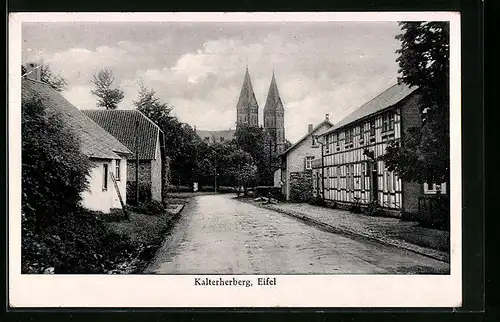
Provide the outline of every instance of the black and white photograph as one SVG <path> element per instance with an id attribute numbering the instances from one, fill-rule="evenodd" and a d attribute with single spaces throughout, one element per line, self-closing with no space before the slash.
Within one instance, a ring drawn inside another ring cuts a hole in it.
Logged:
<path id="1" fill-rule="evenodd" d="M 53 306 L 106 305 L 84 294 L 93 284 L 103 288 L 101 299 L 125 306 L 180 306 L 266 306 L 314 306 L 312 299 L 301 302 L 296 290 L 319 297 L 317 302 L 327 306 L 328 288 L 337 287 L 331 306 L 389 305 L 421 306 L 419 295 L 428 301 L 424 306 L 460 305 L 460 210 L 460 59 L 458 13 L 422 14 L 351 14 L 324 13 L 320 15 L 278 14 L 151 14 L 131 15 L 123 14 L 21 14 L 11 16 L 9 118 L 11 140 L 9 214 L 10 284 L 32 281 L 46 286 L 60 282 L 61 293 Z M 148 286 L 164 290 L 163 302 L 130 294 L 138 286 L 144 294 Z M 17 296 L 31 306 L 48 305 L 49 299 Z M 184 292 L 199 292 L 188 304 Z M 219 302 L 209 294 L 222 291 Z M 72 298 L 78 293 L 85 298 L 82 303 Z M 366 291 L 373 278 L 375 292 Z M 330 286 L 315 293 L 313 287 Z"/>

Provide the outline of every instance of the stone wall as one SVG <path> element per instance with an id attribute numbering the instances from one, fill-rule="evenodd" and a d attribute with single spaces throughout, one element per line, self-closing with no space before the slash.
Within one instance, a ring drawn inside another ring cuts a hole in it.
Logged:
<path id="1" fill-rule="evenodd" d="M 312 170 L 308 170 L 301 172 L 290 172 L 290 201 L 307 201 L 311 200 L 313 195 L 312 192 L 313 188 L 312 175 Z"/>
<path id="2" fill-rule="evenodd" d="M 139 163 L 139 182 L 144 183 L 151 183 L 151 161 L 149 160 L 140 160 Z M 136 180 L 136 174 L 135 170 L 136 166 L 136 160 L 132 159 L 128 159 L 127 162 L 127 181 L 131 182 L 135 182 Z"/>

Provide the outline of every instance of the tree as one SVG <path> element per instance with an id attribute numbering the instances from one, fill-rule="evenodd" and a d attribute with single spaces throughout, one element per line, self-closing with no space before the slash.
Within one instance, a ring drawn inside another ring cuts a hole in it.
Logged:
<path id="1" fill-rule="evenodd" d="M 267 144 L 266 136 L 263 129 L 258 127 L 254 127 L 246 125 L 239 126 L 235 133 L 235 144 L 241 149 L 251 155 L 257 167 L 258 184 L 267 185 L 272 177 L 269 160 L 270 156 L 269 148 Z"/>
<path id="2" fill-rule="evenodd" d="M 112 86 L 115 80 L 112 71 L 108 69 L 103 69 L 93 76 L 92 82 L 96 89 L 91 90 L 91 94 L 98 97 L 98 101 L 96 105 L 99 107 L 103 107 L 106 109 L 116 109 L 118 104 L 123 100 L 124 96 L 123 90 L 118 87 L 113 88 Z"/>
<path id="3" fill-rule="evenodd" d="M 400 22 L 402 33 L 396 37 L 403 44 L 398 51 L 399 71 L 402 75 L 402 80 L 411 87 L 417 86 L 420 99 L 422 126 L 418 128 L 411 128 L 405 133 L 401 142 L 394 142 L 386 148 L 386 153 L 382 158 L 386 163 L 389 170 L 394 171 L 405 180 L 417 182 L 441 183 L 449 181 L 449 26 L 448 22 Z"/>
<path id="4" fill-rule="evenodd" d="M 22 196 L 22 209 L 24 224 L 40 229 L 45 226 L 53 224 L 59 220 L 58 216 L 64 216 L 76 208 L 81 199 L 81 193 L 87 186 L 87 177 L 90 167 L 88 158 L 81 153 L 79 140 L 71 130 L 65 125 L 57 114 L 48 115 L 41 101 L 35 97 L 31 99 L 22 101 Z"/>
<path id="5" fill-rule="evenodd" d="M 59 92 L 64 91 L 67 87 L 67 83 L 65 79 L 59 74 L 53 74 L 48 64 L 42 64 L 37 68 L 40 68 L 40 81 L 41 81 L 48 84 L 54 89 Z M 23 64 L 21 67 L 21 75 L 24 75 L 28 72 Z"/>
<path id="6" fill-rule="evenodd" d="M 235 148 L 232 152 L 228 157 L 229 164 L 227 167 L 227 171 L 229 175 L 231 175 L 234 180 L 234 185 L 236 185 L 238 189 L 238 195 L 239 193 L 239 188 L 243 187 L 244 196 L 245 194 L 246 196 L 248 187 L 257 179 L 257 172 L 258 170 L 252 157 L 250 154 L 240 149 Z"/>
<path id="7" fill-rule="evenodd" d="M 181 122 L 175 117 L 171 115 L 172 107 L 167 103 L 162 103 L 156 95 L 155 91 L 145 86 L 144 82 L 140 79 L 139 84 L 138 98 L 134 103 L 137 109 L 143 113 L 159 126 L 164 133 L 166 149 L 166 154 L 170 159 L 170 167 L 171 175 L 174 179 L 174 182 L 183 183 L 190 183 L 194 180 L 198 166 L 197 163 L 197 150 L 201 141 L 193 129 L 187 124 Z"/>
<path id="8" fill-rule="evenodd" d="M 149 118 L 157 123 L 161 123 L 171 117 L 170 113 L 173 109 L 166 103 L 161 103 L 154 90 L 149 88 L 145 86 L 144 82 L 141 80 L 138 82 L 139 86 L 138 97 L 137 101 L 133 102 L 134 106 L 141 112 Z"/>

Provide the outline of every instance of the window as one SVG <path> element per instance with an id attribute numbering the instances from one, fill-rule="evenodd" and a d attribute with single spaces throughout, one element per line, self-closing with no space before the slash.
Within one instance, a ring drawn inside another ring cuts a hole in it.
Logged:
<path id="1" fill-rule="evenodd" d="M 394 114 L 390 113 L 383 115 L 383 132 L 390 131 L 394 129 Z"/>
<path id="2" fill-rule="evenodd" d="M 371 119 L 373 120 L 370 120 L 369 128 L 370 132 L 370 136 L 375 136 L 375 119 Z"/>
<path id="3" fill-rule="evenodd" d="M 220 138 L 220 142 L 224 142 L 224 137 L 221 136 Z"/>
<path id="4" fill-rule="evenodd" d="M 108 164 L 103 164 L 103 191 L 106 191 L 108 187 Z"/>
<path id="5" fill-rule="evenodd" d="M 394 115 L 392 112 L 389 116 L 388 129 L 390 130 L 394 130 Z"/>
<path id="6" fill-rule="evenodd" d="M 392 171 L 387 173 L 387 190 L 390 192 L 394 190 L 393 187 L 393 173 Z"/>
<path id="7" fill-rule="evenodd" d="M 117 181 L 120 181 L 121 167 L 121 160 L 116 160 L 115 171 L 115 176 Z"/>
<path id="8" fill-rule="evenodd" d="M 349 128 L 351 129 L 346 130 L 345 135 L 345 144 L 349 144 L 352 143 L 353 137 L 353 128 Z"/>
<path id="9" fill-rule="evenodd" d="M 312 135 L 311 138 L 312 145 L 313 147 L 317 147 L 319 145 L 318 141 L 318 137 L 316 135 Z"/>
<path id="10" fill-rule="evenodd" d="M 311 170 L 312 168 L 312 161 L 314 158 L 314 156 L 307 156 L 305 160 L 305 169 L 307 170 Z"/>
<path id="11" fill-rule="evenodd" d="M 429 185 L 428 183 L 424 183 L 424 194 L 435 194 L 439 193 L 442 194 L 446 194 L 446 192 L 447 186 L 446 188 L 446 183 L 438 184 L 434 184 L 436 183 Z"/>

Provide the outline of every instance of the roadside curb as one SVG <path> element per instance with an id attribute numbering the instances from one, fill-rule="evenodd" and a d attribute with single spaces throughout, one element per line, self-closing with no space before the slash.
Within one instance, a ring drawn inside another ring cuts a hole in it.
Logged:
<path id="1" fill-rule="evenodd" d="M 388 238 L 378 237 L 352 230 L 347 229 L 343 227 L 337 227 L 317 220 L 301 213 L 281 209 L 272 205 L 256 203 L 252 201 L 243 201 L 254 205 L 258 207 L 275 211 L 295 218 L 312 225 L 319 227 L 325 231 L 353 238 L 360 237 L 369 240 L 406 250 L 441 261 L 449 263 L 450 261 L 449 255 L 443 252 L 436 250 L 419 246 L 399 240 Z"/>

